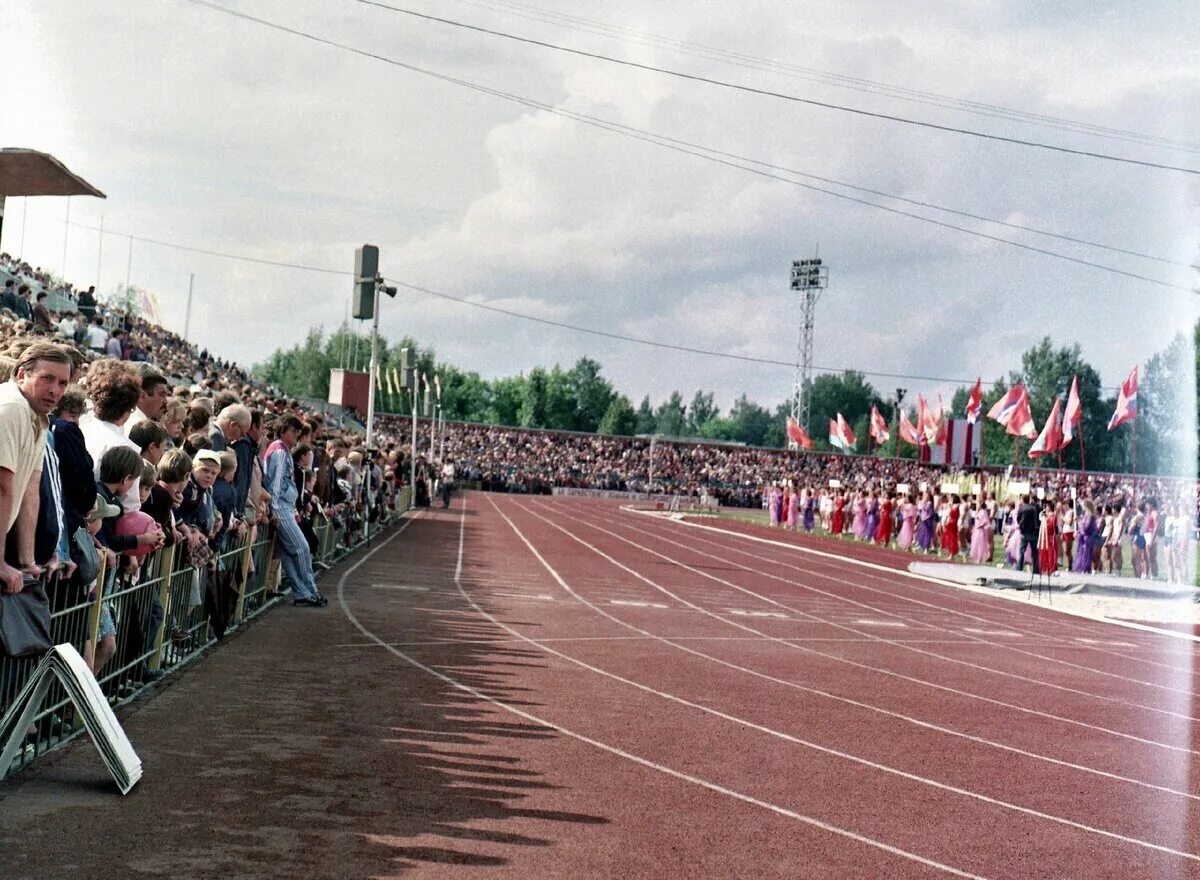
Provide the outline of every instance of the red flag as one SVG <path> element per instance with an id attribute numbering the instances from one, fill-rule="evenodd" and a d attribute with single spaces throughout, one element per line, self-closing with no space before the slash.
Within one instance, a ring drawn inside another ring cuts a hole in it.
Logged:
<path id="1" fill-rule="evenodd" d="M 855 446 L 857 441 L 855 436 L 849 425 L 840 412 L 837 415 L 837 424 L 840 437 L 845 445 L 844 448 L 850 448 Z"/>
<path id="2" fill-rule="evenodd" d="M 786 422 L 786 429 L 788 438 L 802 448 L 810 451 L 813 447 L 813 442 L 804 430 L 789 416 Z"/>
<path id="3" fill-rule="evenodd" d="M 912 445 L 917 446 L 925 445 L 923 435 L 919 434 L 909 419 L 906 412 L 902 410 L 900 415 L 899 434 L 902 440 Z"/>
<path id="4" fill-rule="evenodd" d="M 937 411 L 931 409 L 926 403 L 923 396 L 919 395 L 918 400 L 919 405 L 918 414 L 918 427 L 923 434 L 928 445 L 940 445 L 944 443 L 944 433 L 942 429 L 942 405 L 940 395 Z"/>
<path id="5" fill-rule="evenodd" d="M 1120 389 L 1116 408 L 1108 424 L 1109 431 L 1128 421 L 1136 420 L 1137 414 L 1138 365 L 1135 365 Z"/>
<path id="6" fill-rule="evenodd" d="M 1062 445 L 1062 422 L 1060 414 L 1061 399 L 1056 397 L 1053 407 L 1042 431 L 1027 453 L 1030 458 L 1037 458 L 1043 455 L 1054 454 Z"/>
<path id="7" fill-rule="evenodd" d="M 872 407 L 869 426 L 870 436 L 874 439 L 877 444 L 881 445 L 887 442 L 890 438 L 890 432 L 888 431 L 887 424 L 873 403 Z"/>
<path id="8" fill-rule="evenodd" d="M 966 405 L 966 417 L 968 424 L 974 425 L 978 420 L 982 411 L 982 393 L 981 376 L 977 381 L 970 395 Z"/>
<path id="9" fill-rule="evenodd" d="M 1080 424 L 1082 416 L 1081 402 L 1078 391 L 1078 378 L 1074 376 L 1068 397 L 1063 419 L 1061 447 L 1065 448 L 1073 441 L 1075 428 Z"/>
<path id="10" fill-rule="evenodd" d="M 837 420 L 831 419 L 829 423 L 829 430 L 828 441 L 831 446 L 845 451 L 844 441 L 841 436 Z"/>
<path id="11" fill-rule="evenodd" d="M 988 417 L 1003 426 L 1007 427 L 1012 417 L 1019 400 L 1025 393 L 1024 385 L 1019 384 L 1009 389 L 993 406 L 988 413 Z"/>
<path id="12" fill-rule="evenodd" d="M 1024 386 L 1018 386 L 1020 390 L 1018 397 L 1013 406 L 1007 422 L 1005 423 L 1006 431 L 1009 435 L 1024 437 L 1028 439 L 1036 439 L 1038 434 L 1029 405 L 1027 393 Z"/>

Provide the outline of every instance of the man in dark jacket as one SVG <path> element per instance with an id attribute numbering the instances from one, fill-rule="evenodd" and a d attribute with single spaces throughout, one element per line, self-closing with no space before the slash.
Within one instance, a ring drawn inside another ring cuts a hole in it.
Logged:
<path id="1" fill-rule="evenodd" d="M 1022 497 L 1022 503 L 1017 512 L 1017 524 L 1021 537 L 1018 561 L 1018 570 L 1023 570 L 1026 553 L 1031 549 L 1032 565 L 1032 574 L 1036 576 L 1040 574 L 1039 564 L 1038 541 L 1040 526 L 1040 513 L 1038 505 L 1031 503 L 1031 495 L 1027 494 Z"/>

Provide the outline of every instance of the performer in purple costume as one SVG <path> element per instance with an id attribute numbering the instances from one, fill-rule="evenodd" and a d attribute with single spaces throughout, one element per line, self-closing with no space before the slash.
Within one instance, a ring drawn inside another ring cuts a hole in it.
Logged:
<path id="1" fill-rule="evenodd" d="M 919 518 L 916 533 L 916 543 L 922 552 L 927 553 L 933 545 L 934 525 L 936 514 L 932 500 L 926 495 L 919 507 Z"/>
<path id="2" fill-rule="evenodd" d="M 805 490 L 805 499 L 803 509 L 803 526 L 806 532 L 812 532 L 815 526 L 815 516 L 816 500 L 811 490 Z"/>

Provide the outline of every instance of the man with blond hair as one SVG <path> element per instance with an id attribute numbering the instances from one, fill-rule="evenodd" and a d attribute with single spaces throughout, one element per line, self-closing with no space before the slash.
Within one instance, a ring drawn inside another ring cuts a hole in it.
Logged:
<path id="1" fill-rule="evenodd" d="M 48 418 L 66 389 L 71 377 L 72 361 L 65 349 L 52 343 L 38 342 L 29 346 L 19 355 L 12 379 L 0 386 L 0 525 L 4 530 L 6 545 L 5 559 L 0 564 L 0 589 L 9 593 L 21 592 L 23 574 L 40 575 L 40 570 L 35 563 L 35 534 L 39 508 L 39 488 L 47 438 Z"/>

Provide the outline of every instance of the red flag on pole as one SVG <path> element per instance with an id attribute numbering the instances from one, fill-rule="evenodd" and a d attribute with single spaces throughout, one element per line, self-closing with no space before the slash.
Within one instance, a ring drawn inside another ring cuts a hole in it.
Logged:
<path id="1" fill-rule="evenodd" d="M 940 396 L 937 410 L 930 409 L 923 396 L 918 395 L 918 427 L 923 434 L 928 445 L 939 445 L 944 443 L 944 435 L 942 429 L 942 406 Z"/>
<path id="2" fill-rule="evenodd" d="M 986 416 L 1007 428 L 1020 398 L 1026 393 L 1023 385 L 1019 384 L 1009 389 L 993 406 Z"/>
<path id="3" fill-rule="evenodd" d="M 1063 418 L 1061 447 L 1065 448 L 1073 441 L 1075 428 L 1081 423 L 1082 411 L 1078 388 L 1078 378 L 1074 375 Z"/>
<path id="4" fill-rule="evenodd" d="M 849 425 L 840 412 L 837 415 L 837 426 L 839 435 L 844 444 L 844 448 L 850 448 L 855 446 L 857 441 L 855 436 Z"/>
<path id="5" fill-rule="evenodd" d="M 890 432 L 888 431 L 887 424 L 874 404 L 872 406 L 870 420 L 870 435 L 879 446 L 885 443 L 890 439 Z"/>
<path id="6" fill-rule="evenodd" d="M 1026 389 L 1022 386 L 1018 386 L 1019 394 L 1005 423 L 1006 433 L 1015 436 L 1024 437 L 1028 439 L 1036 439 L 1038 434 L 1029 405 Z"/>
<path id="7" fill-rule="evenodd" d="M 1138 365 L 1135 365 L 1120 389 L 1116 408 L 1108 424 L 1108 431 L 1113 430 L 1120 425 L 1126 422 L 1135 420 L 1137 416 Z"/>
<path id="8" fill-rule="evenodd" d="M 970 395 L 966 405 L 966 419 L 968 423 L 974 425 L 978 420 L 982 412 L 982 393 L 981 376 L 977 381 Z"/>
<path id="9" fill-rule="evenodd" d="M 1060 414 L 1061 399 L 1056 397 L 1053 407 L 1041 432 L 1027 453 L 1030 458 L 1036 458 L 1056 452 L 1062 445 L 1062 422 Z"/>
<path id="10" fill-rule="evenodd" d="M 800 427 L 796 421 L 789 416 L 786 421 L 786 429 L 788 438 L 802 448 L 810 451 L 813 447 L 813 442 L 804 429 Z"/>
<path id="11" fill-rule="evenodd" d="M 901 440 L 915 446 L 924 446 L 924 437 L 918 432 L 909 419 L 906 412 L 902 410 L 900 414 L 899 435 Z"/>

